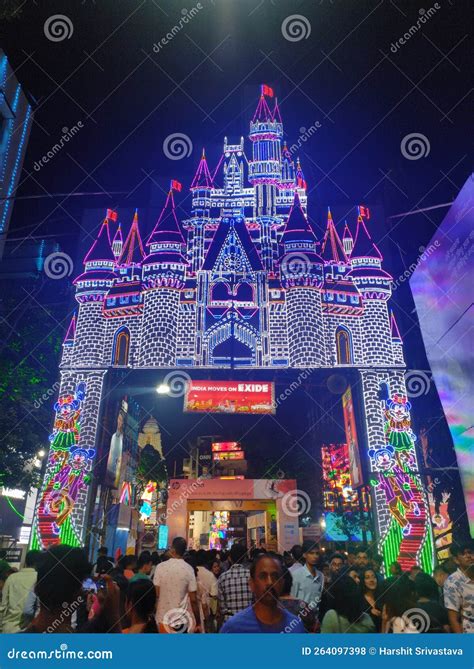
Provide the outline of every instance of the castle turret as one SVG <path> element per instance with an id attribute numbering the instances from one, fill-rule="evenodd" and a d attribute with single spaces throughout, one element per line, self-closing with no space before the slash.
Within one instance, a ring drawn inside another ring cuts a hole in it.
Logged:
<path id="1" fill-rule="evenodd" d="M 300 202 L 304 212 L 307 213 L 307 197 L 306 193 L 307 189 L 307 183 L 302 169 L 301 164 L 299 157 L 297 157 L 296 164 L 296 191 L 298 194 Z"/>
<path id="2" fill-rule="evenodd" d="M 280 260 L 282 283 L 286 291 L 286 301 L 289 350 L 289 364 L 296 367 L 317 366 L 325 364 L 325 352 L 321 294 L 321 289 L 323 278 L 323 261 L 317 252 L 317 240 L 304 213 L 297 193 L 282 235 L 283 254 Z"/>
<path id="3" fill-rule="evenodd" d="M 142 264 L 145 254 L 139 230 L 138 213 L 136 210 L 129 232 L 123 245 L 121 253 L 117 260 L 115 272 L 116 276 L 113 287 L 108 292 L 104 305 L 104 314 L 106 318 L 115 318 L 139 314 L 142 310 L 142 286 L 141 282 Z"/>
<path id="4" fill-rule="evenodd" d="M 185 242 L 176 215 L 172 188 L 169 189 L 165 205 L 146 244 L 149 251 L 143 262 L 143 272 L 142 277 L 144 293 L 144 306 L 140 360 L 142 366 L 170 366 L 176 364 L 176 348 L 180 295 L 180 290 L 185 286 L 185 271 L 187 264 L 185 257 Z"/>
<path id="5" fill-rule="evenodd" d="M 286 140 L 284 141 L 282 149 L 281 175 L 281 179 L 279 187 L 279 192 L 277 214 L 286 217 L 293 203 L 296 186 L 296 175 L 295 166 L 292 155 L 287 146 Z"/>
<path id="6" fill-rule="evenodd" d="M 276 196 L 281 177 L 281 140 L 283 136 L 283 127 L 278 106 L 275 109 L 279 117 L 274 116 L 267 103 L 266 97 L 273 97 L 273 90 L 264 84 L 261 89 L 261 95 L 253 118 L 250 124 L 250 132 L 249 137 L 252 143 L 252 159 L 249 163 L 249 180 L 256 188 L 256 216 L 274 216 L 276 212 Z"/>
<path id="7" fill-rule="evenodd" d="M 72 359 L 75 364 L 95 366 L 103 364 L 103 355 L 105 328 L 105 324 L 102 313 L 105 296 L 112 286 L 115 277 L 114 268 L 116 260 L 111 245 L 109 221 L 111 210 L 107 210 L 106 217 L 102 224 L 97 237 L 84 259 L 84 272 L 73 281 L 76 288 L 76 299 L 79 303 L 79 309 L 76 328 L 76 344 L 74 348 Z"/>
<path id="8" fill-rule="evenodd" d="M 197 170 L 190 187 L 192 195 L 192 217 L 185 222 L 184 226 L 188 232 L 188 245 L 190 268 L 193 273 L 197 272 L 201 267 L 204 259 L 205 251 L 205 226 L 209 222 L 211 206 L 211 194 L 213 187 L 213 180 L 209 170 L 205 154 L 204 148 Z"/>
<path id="9" fill-rule="evenodd" d="M 327 226 L 321 249 L 321 256 L 325 263 L 325 274 L 330 274 L 334 279 L 343 277 L 348 269 L 348 260 L 343 245 L 337 232 L 334 223 L 330 209 L 328 207 Z"/>
<path id="10" fill-rule="evenodd" d="M 112 241 L 112 248 L 115 258 L 118 259 L 122 251 L 123 243 L 123 239 L 121 227 L 121 224 L 119 223 L 115 234 Z"/>
<path id="11" fill-rule="evenodd" d="M 75 340 L 76 328 L 76 315 L 77 314 L 73 313 L 62 345 L 63 349 L 61 360 L 61 366 L 66 366 L 70 364 L 72 360 L 73 349 Z"/>
<path id="12" fill-rule="evenodd" d="M 403 351 L 403 343 L 395 317 L 395 316 L 392 310 L 391 313 L 390 322 L 392 345 L 394 359 L 394 363 L 397 364 L 404 365 L 405 361 Z"/>
<path id="13" fill-rule="evenodd" d="M 363 350 L 366 364 L 371 365 L 387 364 L 393 360 L 392 344 L 390 329 L 390 320 L 387 306 L 387 302 L 391 294 L 391 285 L 392 277 L 381 268 L 382 256 L 377 246 L 373 243 L 363 218 L 359 215 L 354 243 L 350 259 L 351 269 L 347 276 L 352 279 L 362 297 L 364 307 L 361 331 L 364 342 Z"/>
<path id="14" fill-rule="evenodd" d="M 353 238 L 349 228 L 347 224 L 347 222 L 345 222 L 344 230 L 343 235 L 343 244 L 346 255 L 349 258 L 352 252 L 353 244 Z"/>

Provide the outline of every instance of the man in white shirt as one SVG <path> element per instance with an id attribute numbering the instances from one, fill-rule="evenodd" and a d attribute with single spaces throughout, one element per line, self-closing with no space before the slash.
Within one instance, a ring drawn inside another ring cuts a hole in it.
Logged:
<path id="1" fill-rule="evenodd" d="M 291 548 L 290 553 L 293 559 L 293 564 L 289 568 L 290 573 L 292 574 L 303 567 L 302 561 L 303 559 L 303 551 L 301 545 L 295 545 Z"/>
<path id="2" fill-rule="evenodd" d="M 474 634 L 474 540 L 471 539 L 461 544 L 453 544 L 449 550 L 458 567 L 457 571 L 450 575 L 444 583 L 444 604 L 448 612 L 449 623 L 452 633 L 469 633 Z"/>
<path id="3" fill-rule="evenodd" d="M 197 581 L 200 593 L 204 621 L 202 621 L 207 632 L 215 631 L 211 627 L 211 613 L 216 611 L 218 590 L 217 580 L 214 574 L 205 566 L 207 557 L 206 551 L 199 550 L 196 557 L 197 567 Z"/>
<path id="4" fill-rule="evenodd" d="M 201 632 L 199 610 L 196 593 L 197 589 L 196 579 L 193 568 L 184 561 L 183 557 L 187 547 L 185 539 L 177 536 L 173 541 L 170 551 L 171 558 L 157 565 L 153 579 L 158 600 L 156 614 L 156 624 L 164 624 L 168 632 L 179 631 L 188 631 Z M 188 597 L 197 623 L 193 630 L 187 609 Z"/>
<path id="5" fill-rule="evenodd" d="M 30 592 L 34 588 L 37 578 L 37 574 L 36 567 L 41 554 L 38 550 L 33 550 L 26 553 L 25 563 L 25 567 L 18 572 L 11 574 L 5 582 L 2 594 L 2 599 L 0 607 L 0 614 L 2 622 L 1 633 L 15 633 L 20 631 L 21 627 L 21 620 L 25 603 Z"/>

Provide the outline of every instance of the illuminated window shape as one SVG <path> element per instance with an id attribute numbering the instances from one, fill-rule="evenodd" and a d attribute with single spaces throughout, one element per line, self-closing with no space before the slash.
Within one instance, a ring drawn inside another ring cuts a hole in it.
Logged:
<path id="1" fill-rule="evenodd" d="M 246 282 L 242 282 L 237 286 L 236 295 L 236 300 L 243 302 L 253 302 L 253 290 L 252 285 Z"/>
<path id="2" fill-rule="evenodd" d="M 125 366 L 128 364 L 130 343 L 130 333 L 127 327 L 121 327 L 115 334 L 114 338 L 113 357 L 112 364 L 116 366 Z"/>
<path id="3" fill-rule="evenodd" d="M 212 302 L 226 302 L 231 299 L 230 288 L 228 284 L 224 282 L 217 282 L 212 287 Z"/>
<path id="4" fill-rule="evenodd" d="M 338 364 L 353 364 L 352 347 L 351 336 L 349 330 L 343 326 L 339 326 L 336 331 L 336 338 L 337 360 Z"/>

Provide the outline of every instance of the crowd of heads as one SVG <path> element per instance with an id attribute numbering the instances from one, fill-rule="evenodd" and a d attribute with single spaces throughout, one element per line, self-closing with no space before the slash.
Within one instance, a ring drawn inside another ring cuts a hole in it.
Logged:
<path id="1" fill-rule="evenodd" d="M 254 603 L 271 607 L 279 606 L 282 601 L 291 599 L 295 569 L 305 566 L 312 573 L 320 572 L 324 585 L 321 599 L 315 605 L 319 612 L 319 622 L 328 608 L 350 624 L 356 624 L 367 612 L 374 618 L 401 619 L 407 611 L 428 602 L 442 603 L 442 590 L 448 578 L 458 567 L 474 579 L 473 541 L 452 547 L 450 559 L 435 568 L 432 575 L 425 573 L 418 565 L 405 572 L 399 563 L 390 564 L 386 576 L 382 575 L 382 558 L 363 546 L 351 551 L 326 551 L 313 541 L 305 541 L 280 554 L 260 547 L 247 548 L 241 543 L 235 542 L 228 551 L 213 549 L 188 550 L 185 539 L 176 537 L 168 550 L 160 554 L 156 551 L 143 551 L 137 556 L 124 554 L 115 562 L 104 547 L 99 549 L 95 566 L 90 564 L 83 549 L 58 544 L 43 552 L 31 551 L 26 554 L 25 566 L 36 570 L 37 576 L 34 592 L 38 602 L 37 614 L 31 625 L 42 631 L 66 631 L 73 626 L 77 631 L 94 632 L 118 631 L 141 624 L 143 632 L 158 632 L 155 616 L 157 593 L 150 576 L 159 564 L 172 558 L 182 558 L 198 575 L 198 568 L 208 569 L 217 579 L 235 565 L 245 566 L 249 573 L 248 586 Z M 0 565 L 0 585 L 14 572 L 4 560 Z M 96 615 L 90 615 L 95 606 Z"/>

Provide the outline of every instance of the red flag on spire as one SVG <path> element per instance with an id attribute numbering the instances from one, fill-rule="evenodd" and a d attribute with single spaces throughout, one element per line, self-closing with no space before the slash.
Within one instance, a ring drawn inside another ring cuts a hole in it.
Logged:
<path id="1" fill-rule="evenodd" d="M 118 215 L 116 211 L 109 209 L 107 209 L 107 211 L 106 218 L 112 221 L 116 222 L 117 220 Z"/>
<path id="2" fill-rule="evenodd" d="M 263 84 L 261 87 L 261 94 L 265 96 L 273 98 L 274 96 L 274 92 L 272 88 L 267 85 Z"/>
<path id="3" fill-rule="evenodd" d="M 359 215 L 363 218 L 370 219 L 370 210 L 368 207 L 361 205 L 359 207 Z"/>
<path id="4" fill-rule="evenodd" d="M 182 188 L 182 184 L 178 181 L 176 180 L 171 180 L 170 188 L 171 190 L 175 190 L 179 192 L 181 192 Z"/>

